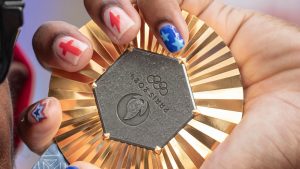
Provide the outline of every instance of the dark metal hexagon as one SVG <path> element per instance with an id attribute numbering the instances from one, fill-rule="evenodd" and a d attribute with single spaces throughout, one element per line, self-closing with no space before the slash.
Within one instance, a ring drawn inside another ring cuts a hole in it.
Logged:
<path id="1" fill-rule="evenodd" d="M 134 49 L 131 51 L 127 51 L 96 81 L 97 87 L 93 89 L 105 133 L 110 133 L 110 139 L 154 150 L 156 146 L 163 147 L 175 136 L 180 129 L 182 129 L 193 116 L 192 111 L 195 107 L 192 95 L 186 74 L 184 65 L 179 63 L 177 59 L 164 56 L 159 54 L 153 53 L 139 49 Z"/>

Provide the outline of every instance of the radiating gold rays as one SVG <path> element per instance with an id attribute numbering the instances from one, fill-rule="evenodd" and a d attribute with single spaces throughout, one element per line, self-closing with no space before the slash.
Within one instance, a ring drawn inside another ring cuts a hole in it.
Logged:
<path id="1" fill-rule="evenodd" d="M 167 51 L 160 45 L 147 25 L 142 21 L 141 29 L 137 37 L 130 44 L 121 46 L 113 44 L 101 29 L 92 21 L 87 24 L 79 30 L 90 39 L 93 45 L 94 53 L 89 65 L 79 72 L 70 73 L 59 70 L 54 70 L 51 78 L 49 95 L 58 98 L 61 103 L 63 111 L 63 121 L 56 137 L 56 141 L 67 160 L 71 163 L 78 160 L 90 162 L 102 168 L 140 168 L 144 169 L 161 168 L 199 168 L 212 151 L 227 137 L 235 126 L 240 122 L 243 112 L 243 88 L 240 81 L 240 74 L 235 61 L 228 48 L 221 39 L 213 30 L 197 18 L 183 11 L 183 15 L 188 25 L 190 38 L 185 47 L 180 53 L 172 54 Z M 97 108 L 92 90 L 92 84 L 109 66 L 113 64 L 116 60 L 129 46 L 137 47 L 150 51 L 162 54 L 166 56 L 180 58 L 185 65 L 191 88 L 197 109 L 196 111 L 199 115 L 195 117 L 182 129 L 178 133 L 166 146 L 162 148 L 161 153 L 156 153 L 153 151 L 119 142 L 103 139 L 103 131 Z"/>

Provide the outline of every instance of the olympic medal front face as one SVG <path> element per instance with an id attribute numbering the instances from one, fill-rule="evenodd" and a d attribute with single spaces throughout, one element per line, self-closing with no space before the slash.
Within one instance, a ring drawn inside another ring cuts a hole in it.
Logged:
<path id="1" fill-rule="evenodd" d="M 133 49 L 133 51 L 126 51 L 96 82 L 97 87 L 93 89 L 99 110 L 99 114 L 102 120 L 103 128 L 105 133 L 109 133 L 112 140 L 120 141 L 126 143 L 153 150 L 157 147 L 164 147 L 177 133 L 181 129 L 193 118 L 192 111 L 196 109 L 188 81 L 184 65 L 179 63 L 177 59 L 168 57 L 143 50 L 137 49 Z"/>
<path id="2" fill-rule="evenodd" d="M 59 99 L 63 110 L 63 121 L 55 139 L 58 146 L 66 159 L 71 163 L 77 161 L 84 161 L 92 163 L 102 168 L 184 168 L 188 169 L 199 168 L 208 156 L 231 132 L 240 121 L 243 113 L 243 88 L 241 84 L 239 70 L 229 49 L 218 35 L 208 26 L 197 18 L 183 11 L 184 17 L 188 26 L 190 39 L 179 53 L 174 54 L 170 53 L 161 46 L 143 20 L 138 36 L 129 44 L 120 46 L 112 43 L 102 30 L 92 21 L 83 26 L 80 30 L 92 42 L 94 49 L 94 54 L 88 66 L 78 72 L 71 73 L 58 70 L 53 71 L 50 84 L 49 95 Z"/>

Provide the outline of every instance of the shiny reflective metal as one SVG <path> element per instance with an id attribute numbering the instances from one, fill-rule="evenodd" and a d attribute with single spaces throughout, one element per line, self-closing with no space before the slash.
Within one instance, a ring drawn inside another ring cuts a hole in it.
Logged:
<path id="1" fill-rule="evenodd" d="M 67 161 L 65 160 L 63 155 L 60 151 L 56 144 L 52 144 L 43 154 L 40 158 L 38 162 L 31 168 L 34 169 L 66 169 L 66 168 L 68 165 Z"/>
<path id="2" fill-rule="evenodd" d="M 58 146 L 66 159 L 71 163 L 75 161 L 86 161 L 94 164 L 102 168 L 184 168 L 191 169 L 200 167 L 204 161 L 220 143 L 224 141 L 241 119 L 243 114 L 243 89 L 240 79 L 240 73 L 234 58 L 229 49 L 218 35 L 202 21 L 195 17 L 185 12 L 182 13 L 188 26 L 190 38 L 185 47 L 180 53 L 172 54 L 167 51 L 160 45 L 147 25 L 142 21 L 141 29 L 136 38 L 129 44 L 120 46 L 112 43 L 102 30 L 93 22 L 91 21 L 79 30 L 90 39 L 94 48 L 94 54 L 88 66 L 76 73 L 70 73 L 59 70 L 54 70 L 51 78 L 49 95 L 59 99 L 63 110 L 63 121 L 55 139 Z M 186 69 L 197 110 L 193 111 L 194 116 L 192 120 L 172 138 L 166 146 L 161 148 L 157 148 L 156 151 L 146 149 L 107 139 L 104 133 L 93 93 L 93 83 L 97 79 L 104 73 L 129 46 L 139 48 L 164 55 L 167 57 L 181 58 L 180 63 L 185 64 Z"/>

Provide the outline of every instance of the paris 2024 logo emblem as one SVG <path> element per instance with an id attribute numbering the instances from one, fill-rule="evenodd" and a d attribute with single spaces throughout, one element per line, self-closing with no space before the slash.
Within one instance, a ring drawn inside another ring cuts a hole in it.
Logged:
<path id="1" fill-rule="evenodd" d="M 136 126 L 142 123 L 148 118 L 150 111 L 150 109 L 148 101 L 147 102 L 146 98 L 139 94 L 133 93 L 129 94 L 128 94 L 121 98 L 118 104 L 117 109 L 117 114 L 119 119 L 124 123 L 131 126 Z"/>

